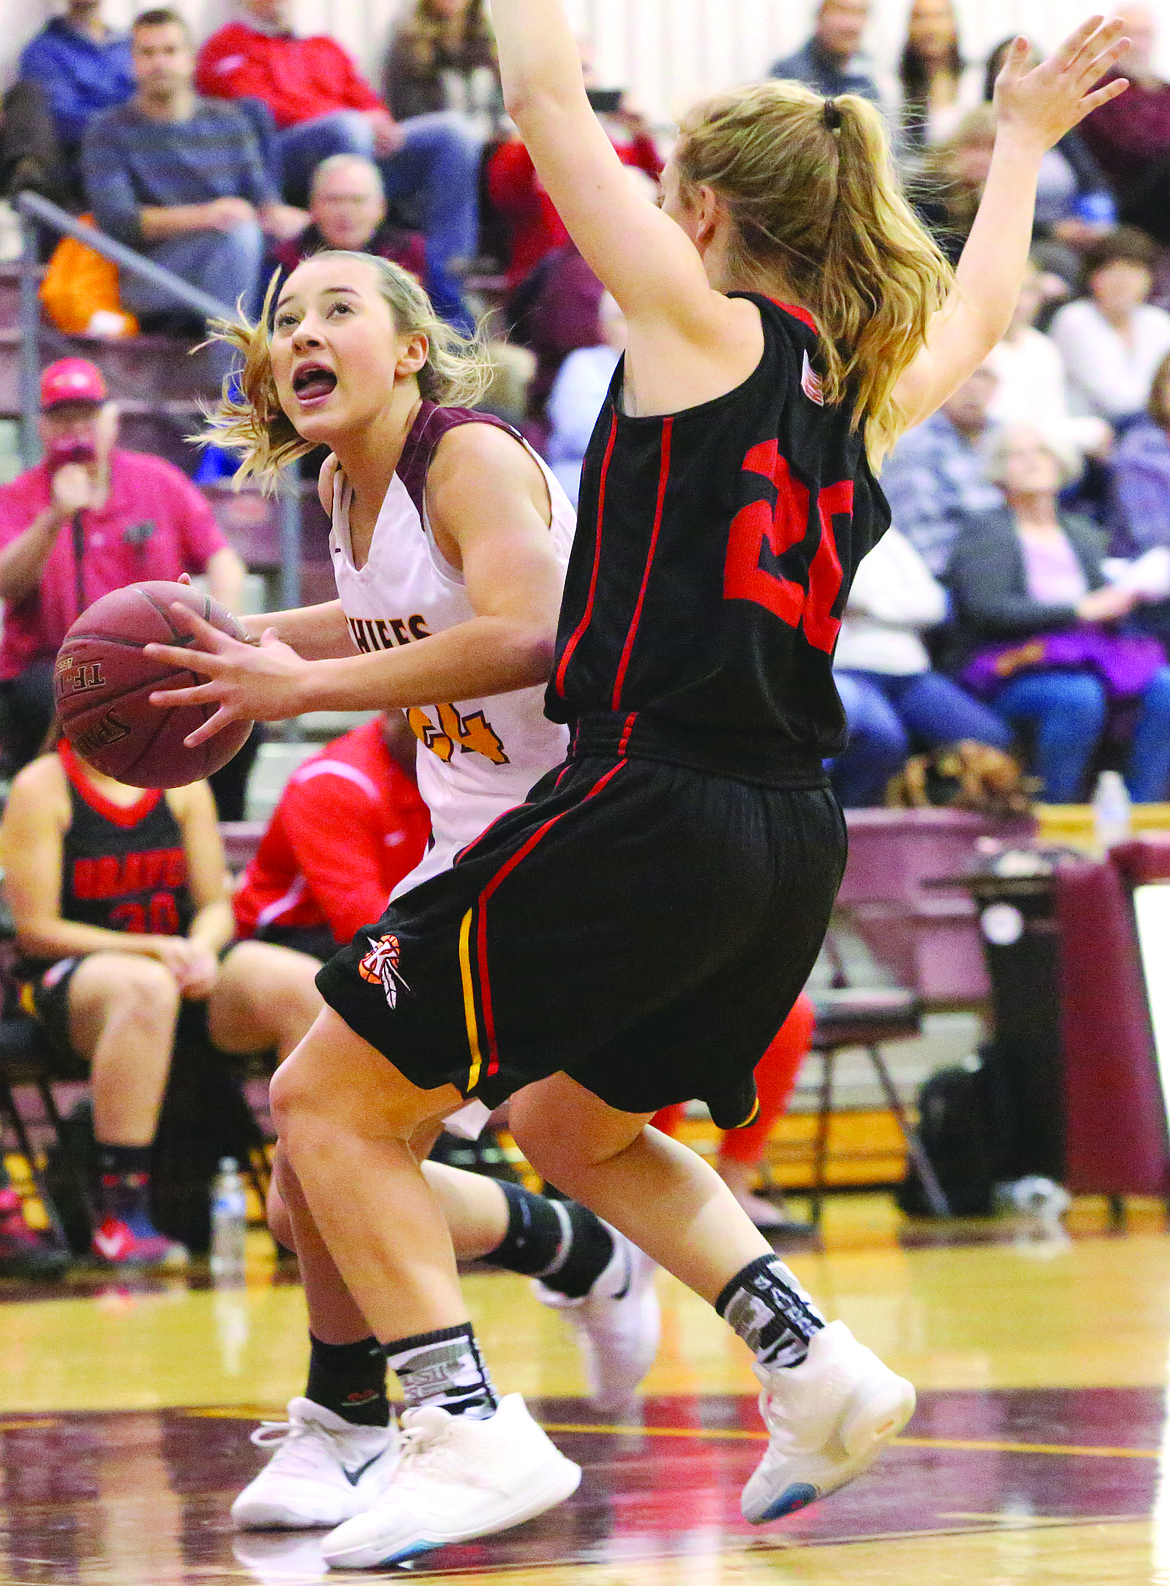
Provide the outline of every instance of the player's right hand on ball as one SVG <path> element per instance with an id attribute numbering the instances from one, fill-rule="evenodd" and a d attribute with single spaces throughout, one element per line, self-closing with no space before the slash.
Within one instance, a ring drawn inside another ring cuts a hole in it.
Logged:
<path id="1" fill-rule="evenodd" d="M 51 488 L 51 502 L 56 515 L 63 521 L 72 517 L 75 513 L 91 506 L 93 499 L 93 482 L 87 467 L 84 463 L 70 462 L 58 469 L 53 476 Z"/>

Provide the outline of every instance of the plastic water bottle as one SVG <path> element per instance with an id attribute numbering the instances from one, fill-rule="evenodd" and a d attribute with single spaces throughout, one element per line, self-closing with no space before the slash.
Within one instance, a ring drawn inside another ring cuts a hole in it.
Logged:
<path id="1" fill-rule="evenodd" d="M 1106 769 L 1098 778 L 1093 800 L 1094 824 L 1098 846 L 1104 851 L 1127 840 L 1131 834 L 1132 806 L 1125 784 L 1119 772 Z"/>
<path id="2" fill-rule="evenodd" d="M 219 1169 L 211 1191 L 211 1241 L 210 1268 L 213 1280 L 219 1285 L 234 1286 L 243 1285 L 245 1272 L 246 1201 L 245 1188 L 235 1159 L 226 1156 L 219 1163 Z"/>

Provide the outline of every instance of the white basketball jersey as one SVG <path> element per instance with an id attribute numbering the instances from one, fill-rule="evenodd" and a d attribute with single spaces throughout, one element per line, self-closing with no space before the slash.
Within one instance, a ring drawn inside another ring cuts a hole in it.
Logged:
<path id="1" fill-rule="evenodd" d="M 427 515 L 425 496 L 426 470 L 435 447 L 447 430 L 465 422 L 496 422 L 470 412 L 424 403 L 381 507 L 365 565 L 355 568 L 349 529 L 350 486 L 339 477 L 335 486 L 330 548 L 338 594 L 355 644 L 364 652 L 397 648 L 471 620 L 476 616 L 459 573 L 447 563 L 435 545 Z M 446 702 L 410 710 L 407 716 L 420 744 L 417 760 L 418 788 L 431 813 L 434 842 L 418 867 L 395 889 L 396 896 L 450 866 L 455 855 L 502 813 L 523 801 L 533 784 L 567 755 L 567 729 L 544 717 L 542 686 L 489 697 Z M 552 505 L 551 542 L 562 570 L 568 562 L 576 515 L 556 478 L 533 452 L 546 480 Z"/>

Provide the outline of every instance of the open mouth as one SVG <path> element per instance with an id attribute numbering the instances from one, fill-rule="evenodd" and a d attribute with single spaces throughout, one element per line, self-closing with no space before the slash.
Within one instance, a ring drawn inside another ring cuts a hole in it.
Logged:
<path id="1" fill-rule="evenodd" d="M 307 364 L 298 369 L 294 375 L 292 383 L 293 391 L 298 400 L 303 404 L 324 400 L 336 388 L 337 378 L 334 372 L 321 365 Z"/>

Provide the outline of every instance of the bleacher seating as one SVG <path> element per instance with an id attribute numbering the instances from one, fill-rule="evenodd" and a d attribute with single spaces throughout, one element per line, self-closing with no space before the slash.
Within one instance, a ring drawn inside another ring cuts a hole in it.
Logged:
<path id="1" fill-rule="evenodd" d="M 132 449 L 155 452 L 192 474 L 200 454 L 185 438 L 200 426 L 200 403 L 215 396 L 215 385 L 208 377 L 202 355 L 190 355 L 186 344 L 167 337 L 142 335 L 114 340 L 83 336 L 69 337 L 42 322 L 39 339 L 39 361 L 41 367 L 62 356 L 81 355 L 98 364 L 122 412 L 122 442 Z M 20 318 L 19 305 L 20 263 L 0 264 L 0 419 L 20 418 Z"/>

